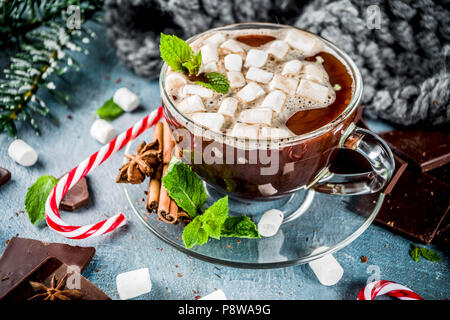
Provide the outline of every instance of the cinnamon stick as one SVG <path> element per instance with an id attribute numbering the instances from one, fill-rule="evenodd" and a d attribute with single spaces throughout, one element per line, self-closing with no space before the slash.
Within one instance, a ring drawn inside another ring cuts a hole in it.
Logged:
<path id="1" fill-rule="evenodd" d="M 149 182 L 148 195 L 146 204 L 146 208 L 149 213 L 151 213 L 158 209 L 159 200 L 160 196 L 161 180 L 162 174 L 162 164 L 153 174 Z M 158 122 L 155 126 L 153 133 L 153 142 L 158 140 L 159 150 L 161 153 L 163 149 L 163 133 L 164 127 L 162 122 Z"/>
<path id="2" fill-rule="evenodd" d="M 177 220 L 169 215 L 169 211 L 170 207 L 171 199 L 169 196 L 167 189 L 161 183 L 160 189 L 160 193 L 158 211 L 158 218 L 163 221 L 169 223 L 176 223 Z M 163 177 L 167 171 L 168 167 L 168 164 L 165 164 L 163 170 Z"/>
<path id="3" fill-rule="evenodd" d="M 166 121 L 164 121 L 163 140 L 163 164 L 167 164 L 170 163 L 172 156 L 172 151 L 175 144 L 171 131 Z"/>

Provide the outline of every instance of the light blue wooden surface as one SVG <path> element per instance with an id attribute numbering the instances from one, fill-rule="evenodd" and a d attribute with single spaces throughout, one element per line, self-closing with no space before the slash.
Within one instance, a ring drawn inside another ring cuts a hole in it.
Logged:
<path id="1" fill-rule="evenodd" d="M 74 97 L 69 110 L 55 103 L 51 104 L 53 112 L 59 120 L 59 126 L 45 120 L 39 121 L 43 136 L 37 138 L 29 127 L 20 131 L 20 136 L 39 152 L 39 162 L 31 168 L 22 167 L 13 162 L 6 153 L 10 141 L 5 134 L 0 135 L 0 166 L 12 171 L 12 180 L 0 188 L 0 253 L 6 246 L 6 240 L 15 235 L 48 241 L 90 246 L 94 246 L 97 251 L 95 257 L 83 274 L 114 299 L 118 299 L 115 282 L 116 274 L 148 266 L 151 275 L 153 287 L 151 292 L 140 299 L 193 299 L 196 293 L 203 296 L 218 288 L 222 289 L 229 299 L 355 299 L 358 293 L 374 270 L 379 270 L 381 279 L 396 281 L 409 287 L 427 299 L 448 299 L 450 295 L 449 260 L 448 254 L 431 245 L 445 260 L 439 263 L 422 260 L 417 264 L 410 258 L 408 251 L 412 242 L 373 225 L 360 238 L 334 255 L 346 271 L 339 284 L 329 287 L 322 286 L 307 265 L 271 270 L 249 270 L 218 266 L 191 258 L 164 243 L 144 227 L 133 214 L 120 185 L 112 183 L 122 162 L 122 153 L 114 154 L 110 160 L 89 175 L 89 180 L 92 202 L 88 208 L 75 213 L 62 213 L 63 219 L 73 223 L 91 223 L 122 211 L 128 218 L 127 226 L 111 234 L 91 240 L 67 240 L 48 229 L 45 225 L 33 226 L 23 211 L 26 190 L 39 175 L 50 174 L 58 177 L 97 150 L 101 145 L 90 137 L 89 131 L 96 109 L 112 96 L 118 86 L 126 86 L 138 94 L 143 105 L 132 113 L 127 113 L 113 122 L 118 132 L 125 130 L 150 111 L 160 105 L 158 82 L 140 78 L 120 64 L 112 48 L 107 44 L 104 27 L 94 27 L 98 37 L 88 47 L 90 55 L 80 59 L 83 65 L 83 71 L 67 75 L 71 85 L 56 80 L 58 86 L 67 90 Z M 369 122 L 376 131 L 390 127 L 376 122 Z M 364 264 L 360 262 L 360 257 L 365 255 L 370 260 Z M 74 119 L 67 119 L 68 114 Z"/>

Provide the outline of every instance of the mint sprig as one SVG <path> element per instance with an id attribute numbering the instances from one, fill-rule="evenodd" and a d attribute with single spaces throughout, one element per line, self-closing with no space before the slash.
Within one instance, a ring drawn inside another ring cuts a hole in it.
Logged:
<path id="1" fill-rule="evenodd" d="M 417 262 L 419 262 L 420 258 L 420 257 L 424 257 L 427 260 L 434 262 L 438 262 L 442 261 L 442 259 L 439 254 L 430 249 L 413 245 L 410 251 L 410 254 L 413 259 Z"/>
<path id="2" fill-rule="evenodd" d="M 229 209 L 227 196 L 220 199 L 213 204 L 202 213 L 201 210 L 206 200 L 207 196 L 206 192 L 200 179 L 185 163 L 178 159 L 173 158 L 170 163 L 166 174 L 162 180 L 164 186 L 173 200 L 194 219 L 185 227 L 182 237 L 186 248 L 192 248 L 195 244 L 202 245 L 208 241 L 209 237 L 219 239 L 223 237 L 260 238 L 256 225 L 246 216 L 234 217 L 228 216 Z"/>
<path id="3" fill-rule="evenodd" d="M 102 119 L 110 121 L 115 119 L 124 113 L 124 110 L 113 101 L 113 98 L 112 98 L 108 100 L 98 109 L 97 108 L 96 114 Z"/>
<path id="4" fill-rule="evenodd" d="M 58 179 L 53 176 L 45 175 L 39 177 L 32 186 L 29 187 L 25 198 L 25 209 L 32 224 L 35 224 L 45 219 L 45 204 L 49 194 L 54 187 L 58 183 Z"/>
<path id="5" fill-rule="evenodd" d="M 199 51 L 196 55 L 188 43 L 174 35 L 167 35 L 161 32 L 160 45 L 160 50 L 161 58 L 175 71 L 184 73 L 191 76 L 197 76 L 200 72 L 202 57 Z M 226 94 L 229 90 L 229 82 L 225 75 L 215 72 L 205 73 L 203 78 L 207 81 L 196 81 L 196 83 L 203 86 L 218 92 Z"/>
<path id="6" fill-rule="evenodd" d="M 200 85 L 218 92 L 224 94 L 228 93 L 230 87 L 229 84 L 228 80 L 225 75 L 216 72 L 212 72 L 210 73 L 206 73 L 204 76 L 207 81 L 208 82 L 198 81 L 197 80 L 196 84 Z"/>

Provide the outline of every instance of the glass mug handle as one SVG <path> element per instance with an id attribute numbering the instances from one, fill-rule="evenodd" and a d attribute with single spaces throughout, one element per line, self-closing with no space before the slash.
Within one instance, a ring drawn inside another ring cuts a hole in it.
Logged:
<path id="1" fill-rule="evenodd" d="M 339 195 L 360 195 L 374 193 L 381 190 L 385 186 L 392 176 L 395 166 L 394 158 L 391 150 L 381 138 L 372 132 L 358 127 L 353 122 L 347 129 L 340 141 L 339 147 L 353 150 L 359 153 L 367 159 L 372 168 L 371 172 L 355 174 L 337 174 L 330 172 L 326 167 L 308 187 L 316 191 L 323 193 Z"/>

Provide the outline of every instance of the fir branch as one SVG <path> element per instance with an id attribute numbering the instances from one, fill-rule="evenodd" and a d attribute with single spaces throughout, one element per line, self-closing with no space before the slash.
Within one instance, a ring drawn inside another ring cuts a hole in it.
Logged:
<path id="1" fill-rule="evenodd" d="M 38 95 L 39 89 L 44 88 L 50 91 L 58 101 L 66 104 L 69 100 L 69 96 L 57 90 L 54 82 L 49 80 L 52 75 L 61 76 L 70 69 L 78 69 L 78 63 L 67 53 L 72 52 L 88 53 L 79 43 L 87 37 L 96 35 L 82 23 L 80 30 L 73 29 L 69 30 L 66 26 L 66 20 L 61 17 L 52 20 L 43 22 L 38 29 L 31 30 L 23 37 L 20 49 L 15 56 L 10 58 L 10 67 L 4 70 L 4 79 L 0 79 L 0 132 L 7 131 L 10 136 L 17 137 L 17 121 L 22 121 L 27 123 L 34 129 L 36 133 L 40 134 L 39 128 L 35 119 L 36 114 L 52 118 L 50 111 L 46 104 Z M 92 17 L 101 7 L 101 2 L 89 0 L 87 1 L 62 1 L 68 6 L 75 2 L 79 5 L 81 14 L 84 18 L 84 22 Z"/>

